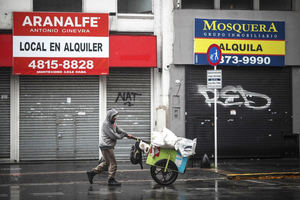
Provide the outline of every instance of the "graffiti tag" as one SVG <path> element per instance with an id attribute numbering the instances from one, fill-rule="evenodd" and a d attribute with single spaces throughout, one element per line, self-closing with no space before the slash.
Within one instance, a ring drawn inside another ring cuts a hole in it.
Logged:
<path id="1" fill-rule="evenodd" d="M 239 106 L 243 105 L 248 108 L 256 110 L 262 110 L 267 108 L 270 107 L 271 103 L 271 98 L 264 94 L 256 93 L 257 92 L 252 92 L 245 90 L 241 85 L 233 86 L 230 85 L 225 87 L 219 91 L 217 89 L 217 103 L 225 107 L 234 106 Z M 214 94 L 214 90 L 212 89 L 208 89 L 206 85 L 198 85 L 198 92 L 205 97 L 205 101 L 208 105 L 210 108 L 214 101 L 214 97 L 210 98 L 208 93 Z M 261 105 L 257 105 L 259 100 L 260 104 Z"/>
<path id="2" fill-rule="evenodd" d="M 135 102 L 136 98 L 136 96 L 141 96 L 143 95 L 138 93 L 132 92 L 118 92 L 117 99 L 116 97 L 115 102 L 116 104 L 119 100 L 120 99 L 121 99 L 124 105 L 132 106 L 134 105 L 133 102 Z"/>

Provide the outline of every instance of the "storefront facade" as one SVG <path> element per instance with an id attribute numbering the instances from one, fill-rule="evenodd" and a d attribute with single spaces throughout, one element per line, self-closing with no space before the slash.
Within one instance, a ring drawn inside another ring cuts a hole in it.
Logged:
<path id="1" fill-rule="evenodd" d="M 58 160 L 81 159 L 96 159 L 98 156 L 98 151 L 99 131 L 101 126 L 100 122 L 105 118 L 106 109 L 115 108 L 120 112 L 120 119 L 119 124 L 127 131 L 139 137 L 146 139 L 150 138 L 151 121 L 152 77 L 153 72 L 152 68 L 156 66 L 156 36 L 125 36 L 115 35 L 111 37 L 112 44 L 117 44 L 111 50 L 111 68 L 108 76 L 43 76 L 21 75 L 17 77 L 18 81 L 19 93 L 18 97 L 19 101 L 19 152 L 20 160 Z M 10 100 L 9 96 L 10 92 L 10 85 L 11 67 L 3 67 L 1 70 L 1 85 L 4 90 L 1 96 L 3 111 L 1 116 L 3 125 L 6 131 L 0 134 L 3 138 L 1 148 L 3 148 L 3 153 L 2 158 L 9 158 L 10 142 L 9 126 L 10 118 Z M 125 140 L 120 142 L 116 150 L 116 155 L 118 159 L 127 159 L 131 141 Z M 140 56 L 148 58 L 141 61 L 134 59 Z M 135 47 L 128 49 L 129 44 L 134 41 Z M 118 59 L 127 56 L 125 62 Z M 148 47 L 146 51 L 142 49 L 145 45 Z M 118 54 L 118 58 L 113 56 Z M 121 41 L 121 44 L 115 41 Z"/>
<path id="2" fill-rule="evenodd" d="M 222 88 L 217 90 L 218 119 L 218 156 L 222 158 L 298 156 L 299 140 L 298 136 L 300 128 L 295 124 L 299 124 L 299 119 L 296 115 L 299 111 L 297 91 L 299 87 L 298 81 L 299 77 L 299 67 L 300 61 L 296 55 L 300 53 L 298 45 L 299 39 L 295 37 L 300 30 L 296 20 L 299 16 L 297 12 L 292 15 L 286 14 L 289 12 L 237 11 L 223 10 L 219 11 L 209 10 L 179 10 L 174 11 L 174 64 L 171 68 L 170 93 L 170 127 L 175 133 L 191 138 L 197 138 L 197 155 L 200 157 L 207 153 L 212 158 L 214 154 L 214 94 L 213 89 L 207 89 L 207 70 L 214 68 L 208 64 L 205 52 L 202 57 L 195 54 L 197 39 L 203 43 L 213 39 L 217 43 L 219 38 L 231 36 L 231 31 L 240 26 L 239 23 L 255 22 L 262 23 L 269 21 L 285 23 L 285 41 L 284 62 L 283 66 L 277 63 L 267 65 L 255 63 L 242 63 L 244 58 L 239 55 L 230 55 L 228 46 L 221 47 L 225 52 L 226 57 L 235 56 L 236 60 L 234 64 L 223 60 L 223 64 L 219 64 L 217 68 L 222 70 Z M 220 34 L 210 38 L 199 39 L 195 36 L 197 20 L 203 20 L 207 23 L 205 28 L 220 29 Z M 229 43 L 233 42 L 246 41 L 232 38 L 226 41 Z M 198 59 L 205 59 L 206 64 L 201 64 Z M 226 21 L 232 25 L 226 26 Z M 218 27 L 217 22 L 223 23 Z M 277 62 L 280 56 L 276 55 Z M 239 47 L 235 43 L 233 47 Z M 253 48 L 252 52 L 258 50 Z M 244 61 L 249 61 L 246 57 Z M 263 41 L 268 40 L 264 37 Z M 251 41 L 260 39 L 252 39 Z"/>
<path id="3" fill-rule="evenodd" d="M 209 29 L 221 29 L 225 34 L 240 27 L 233 27 L 233 23 L 242 24 L 242 21 L 252 21 L 265 23 L 274 22 L 274 26 L 284 23 L 285 27 L 279 31 L 285 34 L 284 39 L 280 38 L 280 45 L 284 45 L 284 49 L 274 45 L 279 52 L 275 52 L 276 63 L 269 63 L 272 53 L 264 59 L 256 55 L 255 59 L 234 57 L 229 65 L 225 59 L 218 67 L 223 73 L 223 86 L 218 91 L 218 103 L 219 147 L 220 157 L 270 157 L 295 156 L 299 154 L 300 114 L 299 98 L 300 68 L 298 38 L 300 28 L 297 22 L 299 15 L 299 3 L 292 13 L 288 10 L 296 1 L 292 0 L 288 2 L 276 1 L 277 6 L 286 11 L 273 10 L 273 3 L 268 11 L 268 3 L 259 0 L 237 1 L 210 0 L 201 2 L 191 1 L 176 1 L 170 0 L 162 1 L 146 0 L 137 6 L 135 1 L 103 1 L 69 0 L 72 6 L 59 6 L 59 1 L 51 1 L 47 5 L 43 1 L 25 0 L 21 3 L 17 0 L 12 0 L 0 9 L 5 14 L 0 16 L 1 23 L 0 30 L 0 77 L 1 126 L 0 139 L 1 159 L 13 161 L 32 160 L 54 160 L 97 159 L 99 155 L 98 142 L 101 125 L 109 108 L 117 108 L 120 113 L 119 125 L 133 135 L 149 140 L 152 130 L 159 130 L 165 127 L 170 128 L 178 136 L 198 139 L 197 151 L 200 158 L 206 152 L 211 158 L 213 153 L 213 92 L 206 87 L 206 75 L 209 65 L 198 61 L 204 59 L 194 54 L 200 53 L 205 56 L 201 49 L 195 50 L 195 27 L 195 20 L 207 20 Z M 89 75 L 62 75 L 14 74 L 12 60 L 12 44 L 13 28 L 12 11 L 27 12 L 60 12 L 79 13 L 106 13 L 109 17 L 109 69 L 104 73 Z M 120 140 L 116 151 L 117 159 L 128 160 L 128 153 L 132 140 Z M 273 25 L 268 28 L 263 25 L 253 25 L 253 30 L 260 29 L 275 32 Z M 252 51 L 253 47 L 245 45 L 241 47 Z M 232 24 L 225 27 L 225 21 Z M 259 46 L 253 50 L 262 51 Z M 200 39 L 200 44 L 208 38 Z M 221 49 L 230 49 L 226 45 Z M 236 40 L 231 38 L 232 44 Z M 217 22 L 221 22 L 218 28 Z"/>
<path id="4" fill-rule="evenodd" d="M 107 110 L 111 108 L 117 109 L 121 115 L 117 123 L 126 131 L 138 137 L 149 140 L 153 128 L 154 104 L 154 79 L 159 73 L 157 69 L 157 37 L 154 33 L 153 22 L 153 14 L 149 13 L 144 15 L 124 18 L 111 14 L 108 21 L 109 31 L 109 69 L 104 73 L 82 75 L 74 74 L 32 74 L 20 71 L 14 72 L 13 59 L 13 30 L 4 30 L 0 36 L 1 42 L 1 69 L 0 73 L 1 101 L 1 131 L 0 136 L 1 140 L 0 147 L 1 151 L 0 160 L 21 161 L 44 160 L 65 160 L 98 159 L 100 155 L 98 146 L 102 123 L 105 119 Z M 77 10 L 63 10 L 70 11 L 70 16 L 76 19 L 76 12 L 81 15 L 80 11 L 98 13 L 106 13 L 115 9 L 116 2 L 108 2 L 105 8 L 100 7 L 103 2 L 98 3 L 96 8 L 85 1 L 84 7 Z M 125 139 L 119 141 L 115 151 L 117 160 L 128 160 L 131 146 L 135 141 Z M 44 61 L 43 69 L 39 73 L 50 73 L 46 69 L 48 61 Z M 30 2 L 27 0 L 24 11 L 30 11 Z M 58 60 L 58 68 L 65 65 Z M 42 5 L 38 5 L 34 10 L 39 11 Z M 6 26 L 11 27 L 13 22 L 7 22 Z M 45 11 L 56 9 L 48 7 Z M 36 12 L 28 12 L 34 15 Z M 65 13 L 66 18 L 69 13 Z"/>

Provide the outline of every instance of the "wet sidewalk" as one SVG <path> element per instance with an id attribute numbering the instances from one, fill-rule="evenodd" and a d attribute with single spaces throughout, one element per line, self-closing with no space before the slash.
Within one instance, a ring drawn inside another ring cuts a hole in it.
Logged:
<path id="1" fill-rule="evenodd" d="M 126 199 L 230 199 L 234 200 L 247 199 L 299 199 L 300 195 L 300 179 L 290 179 L 282 175 L 280 179 L 274 180 L 247 180 L 250 179 L 270 179 L 270 177 L 263 177 L 262 174 L 254 176 L 254 174 L 261 173 L 273 173 L 273 177 L 275 176 L 274 172 L 282 172 L 298 173 L 300 164 L 298 159 L 243 159 L 231 160 L 219 160 L 219 167 L 217 172 L 213 169 L 200 168 L 199 162 L 195 163 L 193 167 L 189 166 L 184 174 L 179 174 L 177 180 L 171 185 L 166 187 L 156 184 L 150 174 L 149 166 L 144 164 L 144 169 L 140 169 L 140 165 L 132 165 L 129 161 L 125 162 L 118 162 L 118 170 L 116 178 L 122 183 L 122 187 L 109 187 L 107 184 L 107 172 L 102 173 L 94 178 L 94 184 L 91 185 L 88 181 L 86 172 L 97 165 L 97 161 L 55 161 L 33 162 L 9 164 L 0 163 L 0 199 L 9 199 L 13 200 L 28 199 L 34 200 L 47 199 Z M 234 172 L 236 174 L 235 178 L 229 178 Z M 245 177 L 245 174 L 252 175 Z"/>
<path id="2" fill-rule="evenodd" d="M 24 162 L 16 164 L 0 164 L 0 185 L 21 184 L 25 185 L 28 183 L 32 184 L 41 183 L 67 183 L 71 182 L 76 183 L 88 183 L 86 171 L 90 170 L 99 163 L 95 160 L 93 161 L 47 161 L 41 162 Z M 134 165 L 127 161 L 118 161 L 118 169 L 116 177 L 120 182 L 153 182 L 150 172 L 150 166 L 143 164 L 144 169 L 140 169 L 140 165 Z M 186 174 L 179 174 L 177 181 L 182 181 L 189 180 L 193 181 L 198 180 L 209 180 L 217 178 L 225 178 L 224 175 L 218 174 L 211 171 L 204 170 L 198 167 L 188 168 Z M 108 174 L 107 172 L 103 172 L 95 177 L 94 183 L 106 183 Z"/>
<path id="3" fill-rule="evenodd" d="M 300 178 L 300 159 L 296 158 L 278 158 L 274 159 L 223 159 L 218 161 L 218 170 L 211 168 L 200 168 L 200 161 L 188 164 L 187 172 L 184 174 L 179 174 L 178 179 L 188 180 L 189 179 L 201 179 L 222 178 L 220 177 L 231 179 L 260 179 L 279 178 Z M 45 182 L 69 180 L 76 181 L 87 181 L 86 172 L 94 167 L 99 163 L 95 160 L 90 160 L 86 161 L 54 161 L 32 162 L 24 162 L 12 164 L 4 163 L 0 163 L 0 184 L 15 183 L 25 183 L 31 179 L 36 180 L 36 182 L 46 181 Z M 118 171 L 117 176 L 120 181 L 135 180 L 146 180 L 151 181 L 152 179 L 150 173 L 149 166 L 143 163 L 144 169 L 140 169 L 140 165 L 134 165 L 127 161 L 118 161 Z M 107 174 L 106 172 L 99 175 L 99 178 L 95 180 L 106 181 Z"/>
<path id="4" fill-rule="evenodd" d="M 246 179 L 270 179 L 293 178 L 300 178 L 300 158 L 274 158 L 272 159 L 236 159 L 222 160 L 219 162 L 218 173 L 225 175 L 229 179 L 235 180 Z"/>

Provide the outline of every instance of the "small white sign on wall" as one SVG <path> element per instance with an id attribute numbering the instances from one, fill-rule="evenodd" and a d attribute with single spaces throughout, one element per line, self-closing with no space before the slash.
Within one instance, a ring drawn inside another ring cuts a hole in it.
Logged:
<path id="1" fill-rule="evenodd" d="M 207 88 L 214 89 L 221 89 L 222 87 L 222 70 L 207 70 Z"/>

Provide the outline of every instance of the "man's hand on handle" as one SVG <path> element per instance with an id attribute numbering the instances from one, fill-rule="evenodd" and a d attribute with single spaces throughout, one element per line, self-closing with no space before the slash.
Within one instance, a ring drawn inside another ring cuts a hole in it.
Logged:
<path id="1" fill-rule="evenodd" d="M 129 134 L 127 136 L 128 139 L 136 139 L 133 135 Z"/>

